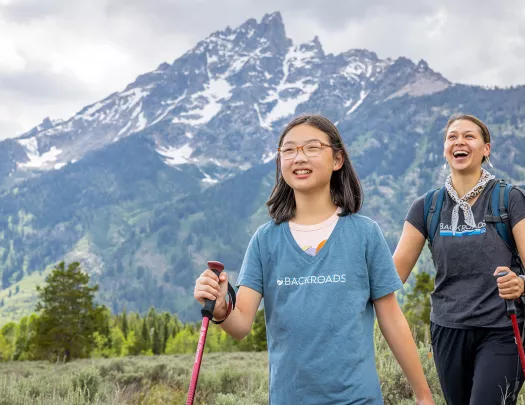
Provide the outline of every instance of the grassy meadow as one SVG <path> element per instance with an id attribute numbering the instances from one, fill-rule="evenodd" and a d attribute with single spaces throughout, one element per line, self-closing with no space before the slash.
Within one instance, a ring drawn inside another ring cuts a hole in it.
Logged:
<path id="1" fill-rule="evenodd" d="M 0 405 L 24 405 L 28 404 L 49 405 L 117 405 L 121 404 L 140 405 L 152 405 L 185 404 L 194 358 L 193 354 L 180 355 L 140 356 L 108 359 L 100 358 L 79 360 L 64 364 L 38 361 L 23 361 L 0 363 Z M 239 352 L 235 353 L 204 353 L 195 400 L 195 405 L 262 405 L 268 403 L 268 365 L 266 352 Z M 381 335 L 375 335 L 377 365 L 386 405 L 401 405 L 414 404 L 411 389 Z M 436 405 L 445 405 L 440 389 L 432 358 L 428 354 L 428 344 L 420 343 L 419 350 L 426 375 L 434 395 Z M 518 401 L 518 405 L 525 405 L 523 394 Z"/>

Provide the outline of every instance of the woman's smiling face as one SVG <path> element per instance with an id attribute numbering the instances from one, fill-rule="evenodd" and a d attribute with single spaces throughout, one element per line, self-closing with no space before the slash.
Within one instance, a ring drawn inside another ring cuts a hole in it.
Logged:
<path id="1" fill-rule="evenodd" d="M 474 123 L 465 119 L 461 119 L 453 122 L 449 127 L 446 134 L 444 145 L 444 155 L 450 166 L 451 170 L 462 172 L 476 170 L 480 168 L 484 157 L 490 156 L 490 144 L 485 142 L 481 133 L 481 129 Z"/>

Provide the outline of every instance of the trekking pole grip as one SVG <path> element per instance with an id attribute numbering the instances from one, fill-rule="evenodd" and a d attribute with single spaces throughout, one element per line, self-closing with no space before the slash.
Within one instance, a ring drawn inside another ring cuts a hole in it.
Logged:
<path id="1" fill-rule="evenodd" d="M 205 299 L 205 306 L 201 309 L 201 313 L 203 317 L 207 317 L 208 319 L 212 319 L 215 305 L 216 301 L 214 300 Z M 209 269 L 213 271 L 215 275 L 219 277 L 220 273 L 224 270 L 224 266 L 221 262 L 215 261 L 208 261 L 208 265 Z"/>
<path id="2" fill-rule="evenodd" d="M 507 315 L 516 314 L 516 308 L 515 303 L 513 299 L 506 299 L 505 302 Z M 509 273 L 506 271 L 504 271 L 497 274 L 496 277 L 501 277 L 506 275 Z"/>

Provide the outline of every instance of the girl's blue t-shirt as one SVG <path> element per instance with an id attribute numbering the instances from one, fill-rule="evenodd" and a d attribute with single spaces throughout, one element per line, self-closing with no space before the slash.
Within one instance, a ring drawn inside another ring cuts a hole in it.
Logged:
<path id="1" fill-rule="evenodd" d="M 354 214 L 341 217 L 326 243 L 315 257 L 302 250 L 295 241 L 286 222 L 278 225 L 271 221 L 259 227 L 249 243 L 237 282 L 237 286 L 245 286 L 262 293 L 264 300 L 269 359 L 270 405 L 300 404 L 305 405 L 382 404 L 383 400 L 376 368 L 373 337 L 374 313 L 372 301 L 398 290 L 402 285 L 392 259 L 391 253 L 377 223 L 364 216 Z"/>

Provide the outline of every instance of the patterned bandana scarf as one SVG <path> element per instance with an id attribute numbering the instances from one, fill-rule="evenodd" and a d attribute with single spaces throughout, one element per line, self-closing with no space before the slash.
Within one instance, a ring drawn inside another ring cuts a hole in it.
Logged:
<path id="1" fill-rule="evenodd" d="M 452 214 L 452 219 L 451 223 L 453 236 L 455 235 L 459 218 L 459 208 L 461 208 L 464 214 L 466 224 L 475 229 L 476 225 L 470 204 L 467 201 L 477 196 L 482 192 L 489 181 L 495 178 L 495 176 L 490 174 L 488 171 L 482 168 L 481 176 L 478 182 L 473 189 L 460 198 L 452 185 L 451 175 L 448 175 L 445 184 L 446 189 L 451 198 L 456 204 L 453 209 Z"/>

